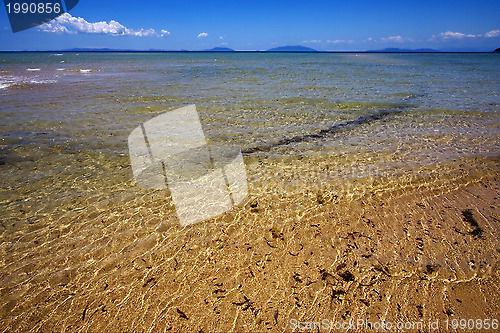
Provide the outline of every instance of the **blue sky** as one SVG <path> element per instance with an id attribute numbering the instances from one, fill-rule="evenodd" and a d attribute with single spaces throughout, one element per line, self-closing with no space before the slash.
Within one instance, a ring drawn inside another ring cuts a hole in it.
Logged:
<path id="1" fill-rule="evenodd" d="M 83 48 L 122 48 L 143 50 L 152 49 L 175 50 L 201 50 L 217 47 L 227 47 L 239 50 L 264 50 L 281 45 L 304 45 L 320 50 L 347 51 L 381 49 L 386 47 L 409 48 L 428 48 L 457 51 L 491 51 L 500 46 L 500 1 L 460 1 L 422 0 L 418 1 L 402 0 L 354 1 L 234 0 L 174 1 L 80 0 L 79 4 L 69 13 L 43 26 L 16 33 L 11 32 L 5 7 L 0 10 L 0 50 L 54 50 L 78 47 Z"/>

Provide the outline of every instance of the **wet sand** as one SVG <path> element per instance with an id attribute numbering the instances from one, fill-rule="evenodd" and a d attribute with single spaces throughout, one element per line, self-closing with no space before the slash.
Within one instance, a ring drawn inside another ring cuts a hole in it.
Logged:
<path id="1" fill-rule="evenodd" d="M 257 156 L 245 156 L 249 182 L 249 197 L 235 209 L 210 220 L 181 228 L 167 192 L 141 190 L 134 187 L 110 193 L 93 204 L 62 210 L 14 228 L 3 228 L 0 252 L 0 331 L 28 331 L 103 332 L 132 331 L 211 332 L 220 331 L 243 332 L 294 331 L 290 320 L 309 322 L 324 320 L 345 321 L 362 319 L 397 322 L 423 322 L 426 333 L 428 320 L 483 318 L 499 318 L 499 225 L 500 161 L 496 158 L 471 158 L 421 168 L 399 175 L 379 175 L 373 171 L 355 178 L 320 177 L 307 171 L 332 169 L 338 161 L 318 156 L 273 160 Z"/>
<path id="2" fill-rule="evenodd" d="M 499 226 L 500 168 L 498 59 L 492 54 L 322 54 L 98 53 L 53 55 L 49 53 L 3 54 L 0 81 L 0 172 L 0 332 L 22 331 L 59 332 L 244 332 L 319 331 L 292 327 L 294 320 L 305 322 L 362 320 L 419 323 L 440 320 L 440 328 L 430 330 L 427 325 L 399 331 L 445 332 L 444 319 L 499 319 Z M 135 185 L 128 155 L 127 138 L 134 128 L 158 115 L 192 103 L 196 104 L 206 137 L 211 145 L 237 145 L 243 150 L 250 195 L 236 207 L 222 215 L 184 228 L 180 227 L 168 190 L 142 190 Z M 333 328 L 320 331 L 347 331 Z"/>

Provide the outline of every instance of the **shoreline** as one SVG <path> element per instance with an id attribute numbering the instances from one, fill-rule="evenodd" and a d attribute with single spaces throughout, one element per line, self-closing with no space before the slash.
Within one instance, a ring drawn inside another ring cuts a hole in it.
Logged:
<path id="1" fill-rule="evenodd" d="M 7 240 L 3 234 L 0 248 L 2 273 L 0 277 L 2 301 L 0 320 L 4 331 L 122 331 L 265 331 L 269 330 L 290 331 L 290 320 L 317 321 L 322 319 L 341 320 L 364 318 L 394 322 L 462 318 L 492 318 L 499 313 L 497 281 L 499 277 L 498 222 L 500 218 L 498 195 L 500 191 L 498 159 L 485 157 L 458 170 L 453 162 L 448 168 L 434 166 L 435 172 L 406 181 L 403 176 L 360 178 L 356 181 L 346 180 L 345 191 L 338 195 L 338 182 L 321 183 L 321 192 L 302 179 L 304 186 L 280 188 L 258 175 L 263 166 L 257 157 L 247 164 L 251 188 L 249 197 L 237 208 L 210 220 L 182 228 L 178 224 L 172 204 L 162 191 L 145 192 L 140 196 L 125 190 L 82 210 L 69 211 L 53 219 L 47 216 L 43 226 L 24 225 Z M 468 208 L 482 231 L 480 235 L 473 235 L 474 228 L 462 214 Z M 308 168 L 307 162 L 285 161 L 291 167 Z M 263 168 L 271 174 L 283 165 L 270 163 Z"/>

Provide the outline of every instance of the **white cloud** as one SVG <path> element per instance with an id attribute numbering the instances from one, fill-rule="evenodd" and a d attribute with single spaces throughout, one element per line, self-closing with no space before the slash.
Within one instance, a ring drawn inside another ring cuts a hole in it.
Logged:
<path id="1" fill-rule="evenodd" d="M 402 43 L 404 40 L 402 36 L 398 35 L 398 36 L 385 37 L 381 38 L 381 41 L 384 42 L 393 42 Z"/>
<path id="2" fill-rule="evenodd" d="M 485 38 L 483 37 L 490 38 L 499 37 L 500 35 L 500 30 L 492 30 L 490 31 L 485 33 L 484 35 L 480 34 L 467 34 L 459 32 L 453 32 L 451 31 L 443 32 L 437 35 L 433 35 L 430 39 L 431 41 L 434 40 L 460 40 L 470 38 Z"/>
<path id="3" fill-rule="evenodd" d="M 485 35 L 485 37 L 491 38 L 500 36 L 500 30 L 492 30 L 488 32 Z"/>
<path id="4" fill-rule="evenodd" d="M 171 33 L 169 31 L 165 30 L 162 29 L 160 32 L 160 36 L 163 37 L 167 37 L 171 35 Z"/>
<path id="5" fill-rule="evenodd" d="M 396 43 L 411 42 L 411 43 L 416 41 L 412 38 L 408 37 L 402 37 L 401 35 L 397 35 L 397 36 L 384 37 L 380 38 L 380 41 L 383 42 L 392 42 Z M 369 41 L 377 41 L 374 39 L 369 39 Z"/>
<path id="6" fill-rule="evenodd" d="M 208 33 L 203 32 L 203 33 L 198 34 L 198 36 L 196 37 L 200 38 L 204 38 L 208 36 Z"/>
<path id="7" fill-rule="evenodd" d="M 342 40 L 338 39 L 336 40 L 327 40 L 326 43 L 335 45 L 340 44 L 353 44 L 356 42 L 352 40 Z"/>
<path id="8" fill-rule="evenodd" d="M 464 33 L 448 31 L 447 32 L 443 32 L 436 36 L 437 35 L 433 35 L 432 37 L 433 39 L 438 38 L 445 40 L 456 39 L 471 38 L 480 37 L 480 35 L 464 34 Z"/>
<path id="9" fill-rule="evenodd" d="M 159 36 L 154 29 L 147 29 L 135 30 L 127 28 L 118 22 L 113 20 L 108 22 L 104 21 L 98 22 L 88 22 L 84 19 L 80 17 L 74 17 L 68 13 L 64 13 L 52 21 L 46 23 L 39 26 L 39 30 L 46 32 L 64 33 L 75 34 L 79 33 L 90 34 L 103 34 L 117 36 L 138 36 L 142 37 L 147 36 Z M 161 30 L 163 31 L 168 32 L 165 30 Z"/>
<path id="10" fill-rule="evenodd" d="M 305 44 L 309 43 L 318 44 L 323 42 L 320 40 L 305 40 L 303 41 L 301 42 L 303 43 L 307 43 Z"/>
<path id="11" fill-rule="evenodd" d="M 126 30 L 129 32 L 128 35 L 141 36 L 141 37 L 146 36 L 158 36 L 154 29 L 151 28 L 146 30 L 144 29 L 139 30 L 141 31 L 136 31 L 129 29 Z"/>

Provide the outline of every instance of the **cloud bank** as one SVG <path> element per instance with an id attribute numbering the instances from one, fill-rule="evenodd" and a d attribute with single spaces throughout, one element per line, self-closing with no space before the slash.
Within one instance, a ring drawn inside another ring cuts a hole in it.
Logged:
<path id="1" fill-rule="evenodd" d="M 488 32 L 485 35 L 485 37 L 491 38 L 498 37 L 500 36 L 500 30 L 492 30 Z"/>
<path id="2" fill-rule="evenodd" d="M 162 29 L 160 32 L 160 36 L 163 37 L 167 37 L 171 35 L 171 33 L 169 31 L 165 30 Z"/>
<path id="3" fill-rule="evenodd" d="M 402 36 L 398 35 L 399 36 L 393 36 L 381 38 L 381 41 L 386 42 L 393 42 L 402 43 L 404 40 Z"/>
<path id="4" fill-rule="evenodd" d="M 500 37 L 500 30 L 492 30 L 490 31 L 485 33 L 484 35 L 480 34 L 467 34 L 459 32 L 448 31 L 439 33 L 438 35 L 434 35 L 428 40 L 440 40 L 445 41 L 473 39 L 487 38 L 491 38 Z"/>
<path id="5" fill-rule="evenodd" d="M 458 39 L 471 38 L 480 37 L 480 35 L 466 34 L 458 32 L 446 31 L 448 32 L 443 32 L 438 35 L 437 37 L 438 37 L 445 40 L 452 39 Z M 434 38 L 437 36 L 433 36 Z"/>
<path id="6" fill-rule="evenodd" d="M 161 37 L 168 37 L 171 33 L 166 30 L 161 30 L 160 35 L 153 29 L 144 29 L 136 30 L 128 28 L 116 21 L 112 20 L 108 22 L 104 21 L 98 22 L 89 22 L 80 17 L 73 17 L 70 13 L 65 13 L 51 21 L 39 26 L 39 30 L 45 32 L 60 33 L 75 34 L 79 33 L 86 34 L 96 34 L 118 36 Z"/>
<path id="7" fill-rule="evenodd" d="M 448 31 L 433 35 L 427 39 L 427 41 L 438 42 L 448 42 L 457 41 L 464 40 L 462 41 L 483 40 L 493 38 L 500 38 L 500 30 L 496 30 L 492 30 L 483 34 L 469 34 L 460 32 Z M 415 39 L 410 37 L 406 37 L 399 35 L 393 36 L 376 38 L 370 37 L 362 41 L 363 43 L 367 42 L 376 43 L 396 43 L 400 44 L 405 43 L 416 43 L 425 41 L 420 39 Z M 326 43 L 336 45 L 343 43 L 349 43 L 351 44 L 356 43 L 352 40 L 347 40 L 338 39 L 334 40 L 326 40 Z M 303 41 L 308 43 L 321 42 L 321 41 L 312 40 L 310 41 Z"/>

